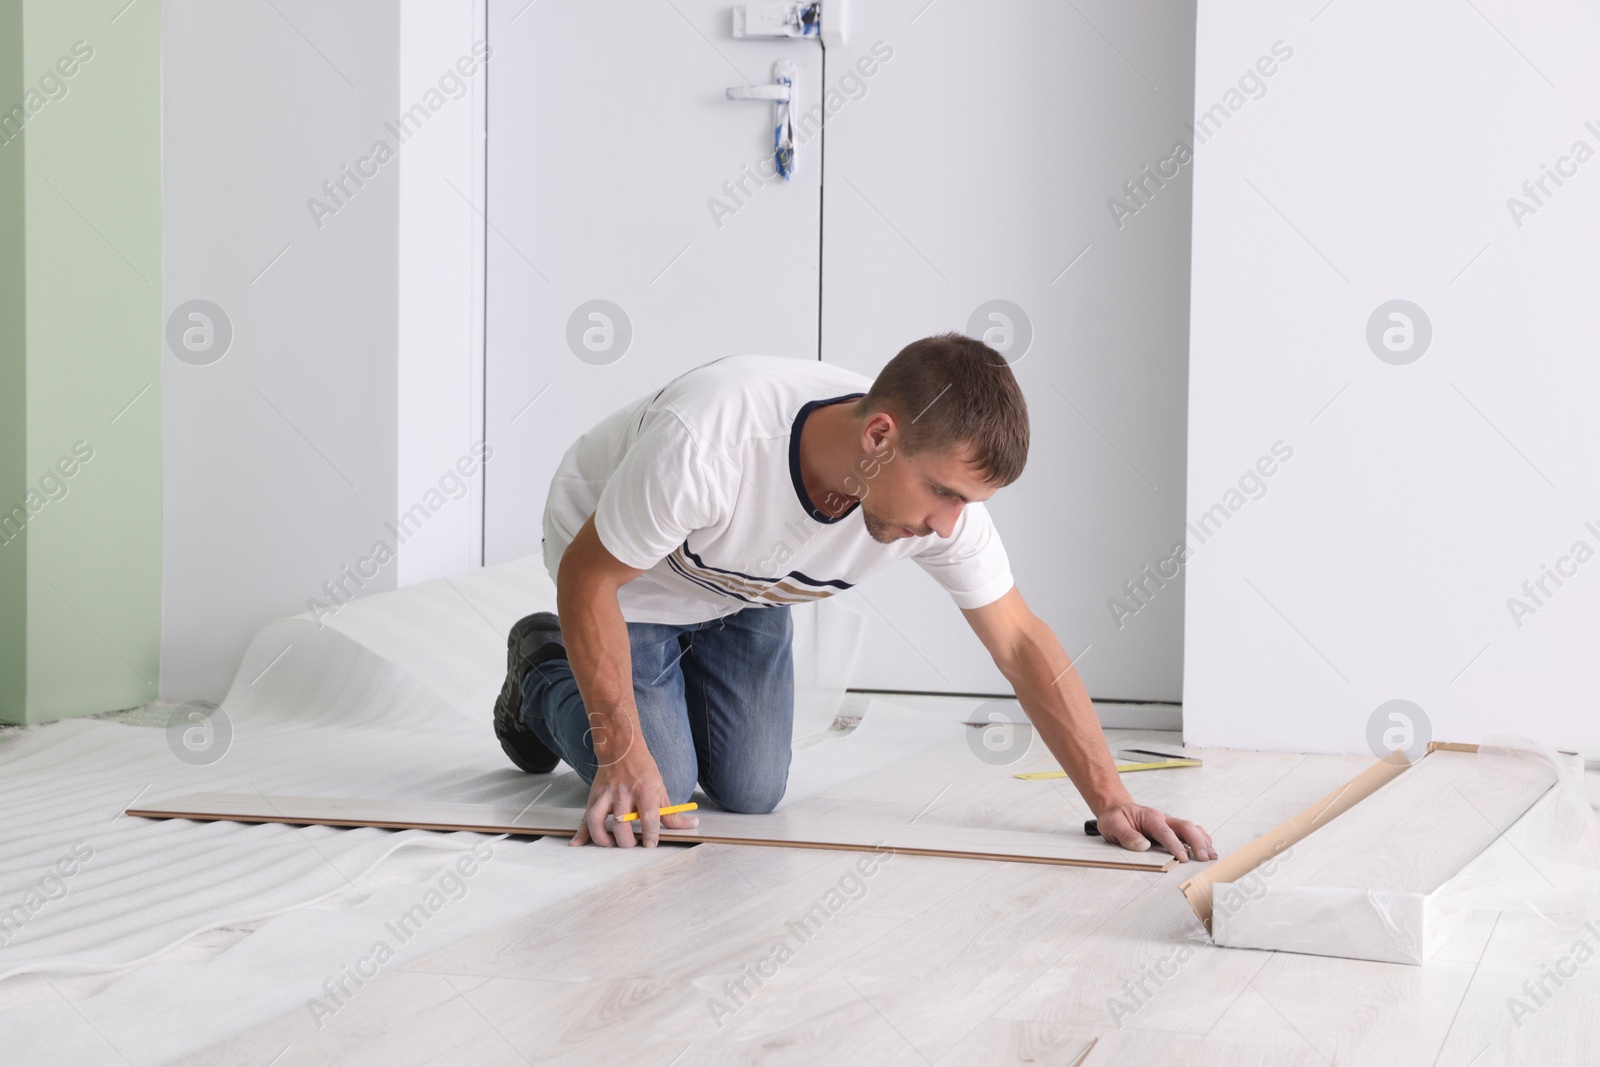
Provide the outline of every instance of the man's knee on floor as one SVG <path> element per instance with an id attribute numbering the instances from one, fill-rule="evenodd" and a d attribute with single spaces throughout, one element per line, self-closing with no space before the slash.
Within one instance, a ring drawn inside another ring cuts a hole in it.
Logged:
<path id="1" fill-rule="evenodd" d="M 665 763 L 658 762 L 658 769 L 662 776 L 663 783 L 667 791 L 669 805 L 680 805 L 689 802 L 694 792 L 698 778 L 698 770 L 691 760 L 681 765 L 673 765 L 670 761 Z"/>
<path id="2" fill-rule="evenodd" d="M 767 814 L 773 811 L 784 796 L 786 789 L 786 774 L 763 780 L 759 779 L 737 782 L 718 782 L 715 788 L 707 786 L 707 795 L 720 807 L 730 812 L 744 814 Z"/>

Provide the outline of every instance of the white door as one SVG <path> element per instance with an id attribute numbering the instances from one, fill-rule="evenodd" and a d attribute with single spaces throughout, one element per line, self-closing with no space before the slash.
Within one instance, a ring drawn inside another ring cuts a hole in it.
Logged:
<path id="1" fill-rule="evenodd" d="M 739 351 L 825 359 L 872 375 L 907 342 L 934 332 L 1011 330 L 1015 369 L 1031 404 L 1033 446 L 1027 474 L 990 503 L 1025 598 L 1063 639 L 1097 698 L 1179 699 L 1183 605 L 1179 578 L 1119 626 L 1107 606 L 1183 533 L 1189 199 L 1187 169 L 1119 226 L 1106 202 L 1171 148 L 1192 113 L 1194 4 L 1146 10 L 1122 4 L 855 0 L 843 45 L 732 38 L 732 3 L 490 0 L 486 433 L 496 452 L 486 471 L 486 563 L 538 551 L 545 490 L 565 445 L 607 413 L 700 362 Z M 1004 694 L 1008 688 L 945 594 L 912 563 L 838 599 L 866 620 L 851 685 L 859 688 Z M 797 64 L 796 174 L 790 183 L 753 177 L 771 150 L 771 105 L 724 98 L 727 86 L 770 84 L 776 59 Z"/>
<path id="2" fill-rule="evenodd" d="M 1151 191 L 1138 213 L 1118 226 L 1107 202 L 1170 151 L 1192 114 L 1194 6 L 992 0 L 982 3 L 877 0 L 853 5 L 850 40 L 827 54 L 828 85 L 849 90 L 827 126 L 822 357 L 871 375 L 911 339 L 951 330 L 1011 339 L 1013 366 L 1029 400 L 1032 442 L 1027 472 L 988 505 L 1009 551 L 1020 591 L 1076 658 L 1093 697 L 1175 701 L 1181 697 L 1182 578 L 1157 589 L 1120 629 L 1107 603 L 1180 540 L 1184 524 L 1188 275 L 1189 171 Z M 852 685 L 859 688 L 1004 694 L 1009 688 L 939 586 L 909 563 L 845 597 L 867 620 Z"/>
<path id="3" fill-rule="evenodd" d="M 485 433 L 494 453 L 485 470 L 485 564 L 540 552 L 542 511 L 551 476 L 566 446 L 605 415 L 700 363 L 735 352 L 818 359 L 819 158 L 814 144 L 799 148 L 792 181 L 761 182 L 761 164 L 772 157 L 772 103 L 726 99 L 727 87 L 770 85 L 777 59 L 795 63 L 798 107 L 808 109 L 818 100 L 822 56 L 816 41 L 733 40 L 730 5 L 713 0 L 491 1 L 489 8 Z"/>

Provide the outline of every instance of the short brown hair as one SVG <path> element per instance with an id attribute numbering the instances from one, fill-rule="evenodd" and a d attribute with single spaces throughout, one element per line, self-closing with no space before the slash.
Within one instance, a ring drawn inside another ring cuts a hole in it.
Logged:
<path id="1" fill-rule="evenodd" d="M 885 366 L 854 410 L 862 416 L 881 410 L 893 415 L 900 429 L 899 445 L 909 454 L 967 445 L 974 451 L 973 461 L 989 483 L 1002 487 L 1016 481 L 1025 466 L 1029 444 L 1029 425 L 1025 399 L 1013 372 L 1001 354 L 982 342 L 955 332 L 920 339 L 906 346 Z"/>

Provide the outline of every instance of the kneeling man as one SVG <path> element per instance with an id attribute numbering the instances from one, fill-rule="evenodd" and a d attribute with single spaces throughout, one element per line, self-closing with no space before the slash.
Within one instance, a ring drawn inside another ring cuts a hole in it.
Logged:
<path id="1" fill-rule="evenodd" d="M 912 558 L 945 588 L 1013 688 L 1024 711 L 1096 815 L 1102 835 L 1132 850 L 1148 849 L 1152 839 L 1181 860 L 1217 858 L 1209 835 L 1198 825 L 1134 803 L 1119 777 L 1090 700 L 1065 650 L 1016 590 L 1003 544 L 982 502 L 1021 476 L 1030 438 L 1023 393 L 1005 359 L 980 341 L 950 333 L 913 342 L 872 380 L 822 361 L 735 355 L 700 366 L 603 420 L 568 449 L 551 483 L 543 524 L 545 561 L 558 589 L 557 614 L 541 612 L 521 620 L 510 633 L 507 678 L 495 711 L 496 732 L 512 761 L 526 772 L 548 773 L 563 759 L 591 786 L 585 820 L 572 844 L 634 845 L 631 823 L 607 824 L 607 816 L 637 811 L 644 845 L 657 844 L 660 827 L 688 828 L 693 817 L 657 814 L 657 808 L 687 802 L 698 783 L 710 801 L 732 812 L 769 813 L 784 795 L 790 761 L 794 696 L 789 608 L 847 590 L 899 559 Z"/>

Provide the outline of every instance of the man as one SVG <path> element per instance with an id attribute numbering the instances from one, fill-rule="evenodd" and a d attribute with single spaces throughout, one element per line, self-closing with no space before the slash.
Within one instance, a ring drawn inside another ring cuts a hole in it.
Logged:
<path id="1" fill-rule="evenodd" d="M 1029 438 L 1026 404 L 1009 365 L 990 347 L 956 333 L 912 342 L 872 380 L 827 363 L 774 357 L 732 356 L 701 366 L 605 419 L 569 448 L 553 478 L 544 518 L 544 554 L 558 592 L 558 615 L 537 612 L 510 632 L 507 679 L 495 710 L 497 736 L 513 762 L 527 772 L 548 773 L 563 759 L 591 786 L 585 819 L 572 844 L 634 845 L 631 823 L 607 824 L 607 816 L 638 811 L 643 845 L 657 844 L 660 827 L 691 828 L 691 815 L 657 815 L 658 807 L 685 803 L 698 785 L 715 804 L 734 812 L 770 812 L 783 796 L 791 754 L 793 686 L 789 608 L 848 589 L 899 558 L 913 558 L 946 589 L 1012 686 L 1025 712 L 1095 813 L 1102 835 L 1134 851 L 1160 844 L 1180 860 L 1217 858 L 1210 837 L 1197 825 L 1134 803 L 1119 778 L 1089 697 L 1062 646 L 1015 589 L 1006 553 L 982 502 L 1022 474 Z"/>

